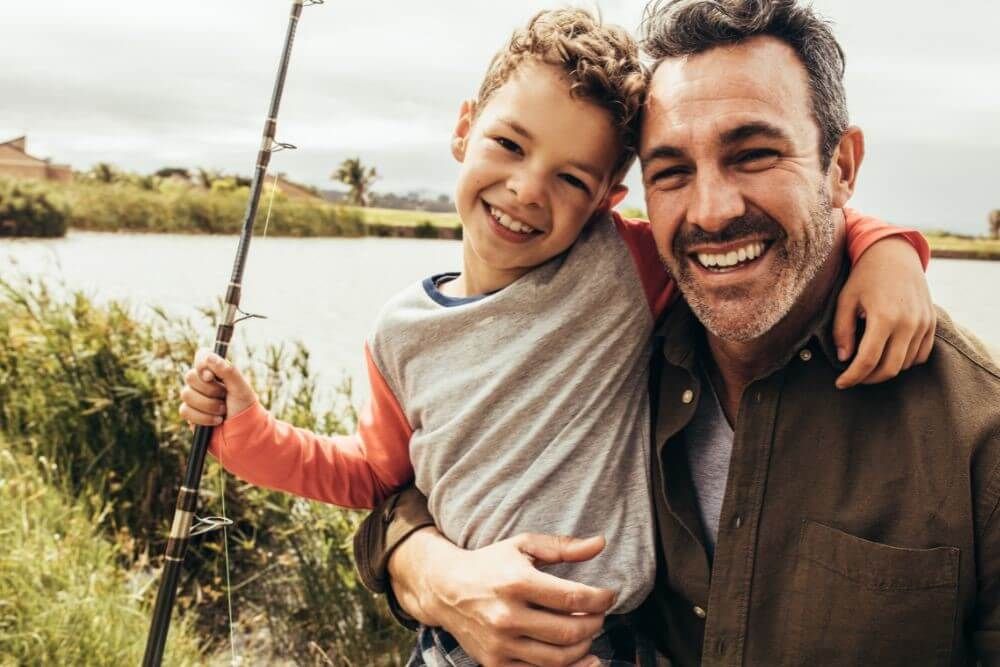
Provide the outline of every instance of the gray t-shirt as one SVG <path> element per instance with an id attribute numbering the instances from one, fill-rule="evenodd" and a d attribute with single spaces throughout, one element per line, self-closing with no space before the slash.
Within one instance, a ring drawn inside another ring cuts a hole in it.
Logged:
<path id="1" fill-rule="evenodd" d="M 705 531 L 706 545 L 710 555 L 714 552 L 718 531 L 722 505 L 725 494 L 735 431 L 730 426 L 721 407 L 715 389 L 703 368 L 700 373 L 703 388 L 693 419 L 686 427 L 685 436 L 688 461 L 701 517 Z"/>
<path id="2" fill-rule="evenodd" d="M 636 251 L 623 236 L 633 229 L 618 219 L 591 223 L 567 253 L 538 267 L 500 291 L 480 298 L 455 299 L 439 292 L 442 276 L 413 286 L 392 299 L 383 310 L 370 343 L 373 360 L 413 430 L 408 444 L 417 487 L 427 495 L 429 508 L 441 532 L 462 547 L 478 548 L 523 532 L 606 537 L 608 547 L 591 561 L 545 566 L 551 574 L 620 591 L 614 613 L 630 612 L 646 598 L 655 581 L 656 551 L 649 473 L 650 415 L 647 389 L 651 334 L 655 325 L 652 295 L 643 282 L 636 257 L 657 258 L 651 236 L 645 230 L 649 253 Z"/>

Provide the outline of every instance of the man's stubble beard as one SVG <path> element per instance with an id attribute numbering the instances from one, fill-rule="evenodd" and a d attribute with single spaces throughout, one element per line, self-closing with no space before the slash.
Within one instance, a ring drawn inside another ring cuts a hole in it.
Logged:
<path id="1" fill-rule="evenodd" d="M 793 243 L 786 235 L 767 251 L 776 255 L 771 258 L 777 268 L 770 289 L 754 295 L 749 287 L 738 286 L 712 291 L 712 299 L 692 275 L 690 264 L 694 260 L 675 251 L 675 256 L 684 258 L 677 268 L 660 256 L 673 275 L 691 309 L 707 330 L 720 339 L 740 343 L 757 339 L 771 330 L 787 316 L 828 259 L 835 243 L 836 231 L 830 199 L 826 189 L 822 187 L 801 239 Z"/>

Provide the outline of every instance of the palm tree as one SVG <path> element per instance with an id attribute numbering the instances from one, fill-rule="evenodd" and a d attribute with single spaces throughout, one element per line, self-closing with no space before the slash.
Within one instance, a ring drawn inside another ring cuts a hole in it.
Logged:
<path id="1" fill-rule="evenodd" d="M 355 205 L 362 206 L 368 206 L 369 189 L 378 177 L 374 167 L 365 168 L 358 157 L 345 159 L 336 171 L 331 175 L 331 179 L 338 181 L 350 187 L 348 198 L 349 202 Z"/>

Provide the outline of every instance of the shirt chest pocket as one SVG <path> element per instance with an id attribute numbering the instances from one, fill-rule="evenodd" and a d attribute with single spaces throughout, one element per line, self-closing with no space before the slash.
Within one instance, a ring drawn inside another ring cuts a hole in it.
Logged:
<path id="1" fill-rule="evenodd" d="M 924 549 L 899 548 L 869 541 L 812 521 L 806 521 L 802 526 L 793 581 L 793 592 L 789 617 L 789 664 L 819 665 L 948 665 L 951 655 L 957 599 L 959 549 L 951 547 Z"/>

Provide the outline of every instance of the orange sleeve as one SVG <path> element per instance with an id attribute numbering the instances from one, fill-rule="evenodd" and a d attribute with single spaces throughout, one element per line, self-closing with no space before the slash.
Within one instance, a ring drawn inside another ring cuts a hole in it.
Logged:
<path id="1" fill-rule="evenodd" d="M 847 247 L 852 265 L 856 263 L 863 253 L 875 243 L 887 237 L 898 235 L 911 244 L 918 255 L 925 271 L 930 259 L 930 250 L 928 242 L 922 234 L 916 230 L 896 227 L 874 217 L 868 217 L 852 209 L 845 208 Z"/>
<path id="2" fill-rule="evenodd" d="M 356 433 L 348 436 L 324 436 L 277 420 L 258 403 L 228 419 L 214 431 L 209 450 L 228 471 L 253 484 L 349 508 L 371 508 L 413 479 L 413 471 L 409 456 L 409 444 L 412 430 L 397 400 L 375 364 L 366 344 L 365 357 L 371 388 L 370 399 L 360 414 Z"/>
<path id="3" fill-rule="evenodd" d="M 658 318 L 664 311 L 679 295 L 676 285 L 663 263 L 655 244 L 650 225 L 647 221 L 639 219 L 625 219 L 615 212 L 612 217 L 617 230 L 630 252 L 641 282 L 654 320 Z"/>

